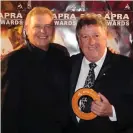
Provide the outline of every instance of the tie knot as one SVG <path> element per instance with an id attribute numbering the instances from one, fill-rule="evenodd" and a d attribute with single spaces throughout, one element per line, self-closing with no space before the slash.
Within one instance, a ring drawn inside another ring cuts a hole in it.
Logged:
<path id="1" fill-rule="evenodd" d="M 89 65 L 90 69 L 94 69 L 97 65 L 94 63 L 90 63 Z"/>

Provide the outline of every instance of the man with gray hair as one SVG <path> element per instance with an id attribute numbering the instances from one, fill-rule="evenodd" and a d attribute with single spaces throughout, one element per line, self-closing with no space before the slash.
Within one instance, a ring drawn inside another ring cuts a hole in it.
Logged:
<path id="1" fill-rule="evenodd" d="M 94 113 L 97 117 L 91 120 L 83 120 L 75 115 L 73 111 L 72 112 L 73 120 L 77 123 L 77 127 L 80 133 L 133 133 L 133 105 L 132 107 L 133 99 L 133 62 L 130 58 L 120 55 L 111 53 L 107 48 L 107 24 L 105 18 L 100 16 L 93 13 L 91 14 L 86 14 L 82 16 L 79 20 L 77 24 L 76 31 L 77 38 L 81 52 L 78 54 L 71 57 L 72 61 L 71 86 L 71 100 L 74 93 L 81 88 L 90 88 L 95 90 L 98 94 L 101 100 L 100 101 L 96 100 L 91 100 L 91 98 L 83 95 L 78 101 L 84 100 L 84 97 L 88 97 L 89 105 L 87 100 L 83 102 L 85 107 L 81 111 L 81 113 Z"/>

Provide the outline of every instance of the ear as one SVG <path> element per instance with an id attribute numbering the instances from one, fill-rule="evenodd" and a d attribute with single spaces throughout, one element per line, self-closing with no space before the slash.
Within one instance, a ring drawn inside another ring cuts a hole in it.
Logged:
<path id="1" fill-rule="evenodd" d="M 26 39 L 28 38 L 27 33 L 28 35 L 28 28 L 26 24 L 24 24 L 23 29 L 23 38 Z"/>
<path id="2" fill-rule="evenodd" d="M 25 33 L 26 36 L 28 33 L 28 26 L 26 25 L 25 24 L 23 29 Z"/>
<path id="3" fill-rule="evenodd" d="M 23 38 L 25 39 L 27 35 L 26 32 L 25 26 L 23 26 L 22 35 L 23 33 Z"/>
<path id="4" fill-rule="evenodd" d="M 80 41 L 78 32 L 77 34 L 76 32 L 76 39 L 78 43 L 79 46 Z"/>

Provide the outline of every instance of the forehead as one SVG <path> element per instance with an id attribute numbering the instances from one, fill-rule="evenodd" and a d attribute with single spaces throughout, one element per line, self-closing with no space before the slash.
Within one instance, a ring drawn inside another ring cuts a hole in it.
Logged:
<path id="1" fill-rule="evenodd" d="M 101 26 L 97 25 L 85 25 L 80 29 L 79 33 L 82 34 L 96 33 L 103 33 L 105 31 Z"/>
<path id="2" fill-rule="evenodd" d="M 31 16 L 30 21 L 31 26 L 32 25 L 37 24 L 51 24 L 52 20 L 51 16 L 48 14 L 39 14 Z"/>

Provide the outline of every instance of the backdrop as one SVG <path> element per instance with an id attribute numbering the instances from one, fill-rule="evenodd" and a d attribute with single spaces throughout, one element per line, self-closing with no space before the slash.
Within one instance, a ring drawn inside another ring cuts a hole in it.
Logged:
<path id="1" fill-rule="evenodd" d="M 133 50 L 133 2 L 131 1 L 107 1 L 103 0 L 99 1 L 34 1 L 28 0 L 30 1 L 2 1 L 1 4 L 0 20 L 1 26 L 1 33 L 0 37 L 1 41 L 1 49 L 0 53 L 1 57 L 0 58 L 2 58 L 7 54 L 13 51 L 18 49 L 24 45 L 24 41 L 22 35 L 23 23 L 26 15 L 33 7 L 38 6 L 43 6 L 47 7 L 53 11 L 54 15 L 54 22 L 56 26 L 56 29 L 54 42 L 58 43 L 65 46 L 68 50 L 70 54 L 70 55 L 77 54 L 79 51 L 78 45 L 75 34 L 75 27 L 77 23 L 79 16 L 84 14 L 85 13 L 95 12 L 96 13 L 104 16 L 107 20 L 109 28 L 108 31 L 108 39 L 107 43 L 108 47 L 112 48 L 117 52 L 118 52 L 123 55 L 133 58 L 132 54 Z"/>

